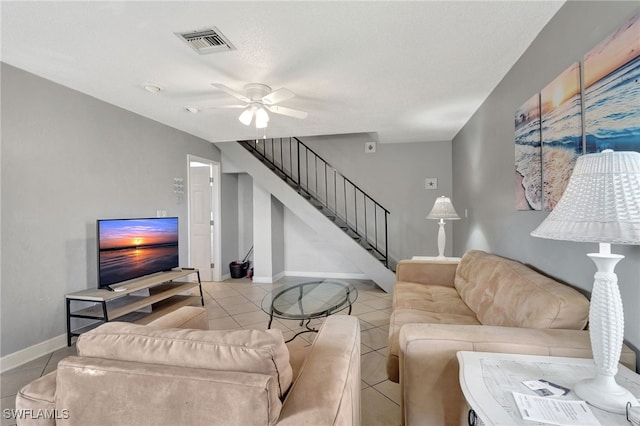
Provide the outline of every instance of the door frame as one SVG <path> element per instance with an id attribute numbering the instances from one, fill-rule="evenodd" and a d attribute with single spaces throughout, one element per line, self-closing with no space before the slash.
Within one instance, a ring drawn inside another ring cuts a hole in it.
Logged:
<path id="1" fill-rule="evenodd" d="M 191 173 L 190 175 L 191 162 L 196 162 L 208 164 L 210 169 L 210 175 L 213 179 L 213 185 L 211 185 L 211 201 L 210 211 L 213 222 L 211 243 L 212 247 L 212 257 L 211 262 L 214 264 L 212 280 L 217 281 L 221 281 L 222 274 L 221 255 L 221 185 L 220 178 L 221 174 L 219 162 L 194 155 L 187 154 L 187 188 L 188 200 L 187 204 L 188 230 L 188 253 L 189 261 L 191 261 L 191 245 L 192 237 L 191 214 Z"/>

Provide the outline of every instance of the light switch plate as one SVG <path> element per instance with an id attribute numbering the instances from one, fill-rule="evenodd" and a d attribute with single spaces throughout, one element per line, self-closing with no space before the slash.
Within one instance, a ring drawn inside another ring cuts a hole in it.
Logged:
<path id="1" fill-rule="evenodd" d="M 426 178 L 425 181 L 425 189 L 437 189 L 438 183 L 437 178 Z"/>

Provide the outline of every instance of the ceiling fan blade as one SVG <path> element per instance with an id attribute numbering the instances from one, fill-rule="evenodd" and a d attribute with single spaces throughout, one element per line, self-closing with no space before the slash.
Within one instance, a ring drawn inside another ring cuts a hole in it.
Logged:
<path id="1" fill-rule="evenodd" d="M 235 104 L 237 105 L 226 105 L 214 106 L 210 106 L 202 109 L 234 109 L 245 108 L 247 107 L 246 103 L 245 105 Z"/>
<path id="2" fill-rule="evenodd" d="M 288 89 L 282 88 L 265 95 L 262 99 L 263 103 L 267 105 L 274 105 L 278 103 L 295 97 L 294 93 Z"/>
<path id="3" fill-rule="evenodd" d="M 212 86 L 224 91 L 234 97 L 244 102 L 250 102 L 251 100 L 244 95 L 238 92 L 223 84 L 215 83 L 211 83 Z"/>
<path id="4" fill-rule="evenodd" d="M 307 112 L 286 107 L 278 106 L 272 105 L 274 106 L 266 106 L 267 109 L 273 113 L 293 117 L 293 118 L 304 119 L 308 116 Z"/>

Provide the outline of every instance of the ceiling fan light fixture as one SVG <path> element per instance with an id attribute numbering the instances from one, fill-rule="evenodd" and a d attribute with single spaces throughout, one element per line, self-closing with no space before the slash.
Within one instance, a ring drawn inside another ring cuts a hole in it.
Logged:
<path id="1" fill-rule="evenodd" d="M 261 107 L 259 108 L 258 108 L 255 114 L 256 116 L 256 128 L 266 128 L 269 120 L 269 116 L 265 108 Z"/>
<path id="2" fill-rule="evenodd" d="M 241 123 L 247 126 L 251 124 L 253 117 L 253 107 L 247 107 L 241 114 L 238 118 Z"/>

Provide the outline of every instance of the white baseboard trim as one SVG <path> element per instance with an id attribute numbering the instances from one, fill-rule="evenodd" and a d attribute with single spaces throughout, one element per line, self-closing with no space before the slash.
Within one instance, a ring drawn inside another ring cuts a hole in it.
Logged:
<path id="1" fill-rule="evenodd" d="M 231 277 L 230 272 L 229 274 L 225 274 L 221 276 L 220 280 L 223 281 L 230 279 L 231 279 Z"/>
<path id="2" fill-rule="evenodd" d="M 26 363 L 43 356 L 62 348 L 67 345 L 67 336 L 66 333 L 40 343 L 31 346 L 13 353 L 3 356 L 0 360 L 0 372 L 3 373 L 7 371 L 20 366 Z"/>
<path id="3" fill-rule="evenodd" d="M 286 276 L 286 272 L 281 272 L 277 274 L 272 276 L 255 276 L 255 274 L 252 278 L 252 283 L 267 284 L 273 283 L 275 282 Z"/>
<path id="4" fill-rule="evenodd" d="M 370 278 L 366 274 L 362 273 L 350 273 L 320 272 L 298 271 L 285 271 L 284 275 L 287 276 L 303 277 L 318 278 L 343 279 L 360 279 L 365 280 Z"/>

